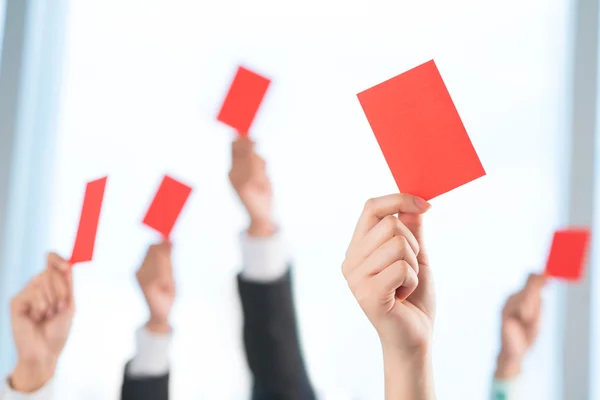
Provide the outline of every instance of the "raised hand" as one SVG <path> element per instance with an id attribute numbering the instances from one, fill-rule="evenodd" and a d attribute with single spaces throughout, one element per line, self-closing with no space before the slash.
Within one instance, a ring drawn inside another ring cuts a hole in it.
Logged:
<path id="1" fill-rule="evenodd" d="M 430 359 L 431 342 L 435 313 L 435 294 L 432 276 L 422 234 L 422 214 L 430 208 L 430 204 L 419 198 L 405 194 L 396 194 L 368 200 L 358 222 L 342 267 L 344 276 L 357 301 L 379 334 L 383 349 L 386 379 L 386 398 L 423 399 L 434 398 Z"/>
<path id="2" fill-rule="evenodd" d="M 251 236 L 271 236 L 276 229 L 272 219 L 272 211 L 273 195 L 271 183 L 266 173 L 265 161 L 254 151 L 254 143 L 245 137 L 240 137 L 233 142 L 232 147 L 232 165 L 229 175 L 229 179 L 234 189 L 248 213 L 250 220 L 250 226 L 247 233 Z"/>
<path id="3" fill-rule="evenodd" d="M 18 392 L 29 393 L 40 389 L 54 374 L 58 359 L 64 347 L 70 332 L 74 310 L 73 288 L 71 268 L 68 262 L 54 253 L 49 253 L 47 260 L 47 267 L 43 272 L 32 279 L 28 284 L 11 302 L 11 314 L 12 332 L 18 355 L 18 363 L 10 378 L 10 385 Z"/>
<path id="4" fill-rule="evenodd" d="M 526 353 L 530 349 L 538 335 L 541 317 L 541 291 L 545 283 L 544 275 L 531 274 L 524 288 L 508 298 L 502 313 L 501 348 L 497 363 L 495 377 L 499 379 L 508 379 L 516 377 L 520 372 L 523 359 Z"/>
<path id="5" fill-rule="evenodd" d="M 149 308 L 150 316 L 146 328 L 152 332 L 157 333 L 165 333 L 170 331 L 169 317 L 175 299 L 176 289 L 172 268 L 171 257 L 171 244 L 167 242 L 164 242 L 150 246 L 141 267 L 137 271 L 136 276 Z"/>

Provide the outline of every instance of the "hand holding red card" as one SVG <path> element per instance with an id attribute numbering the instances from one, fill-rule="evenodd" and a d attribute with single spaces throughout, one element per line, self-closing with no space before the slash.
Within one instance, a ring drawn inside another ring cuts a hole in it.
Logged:
<path id="1" fill-rule="evenodd" d="M 107 179 L 107 177 L 89 182 L 86 187 L 80 220 L 77 234 L 72 254 L 69 262 L 72 266 L 77 263 L 91 261 L 93 256 L 97 231 Z"/>
<path id="2" fill-rule="evenodd" d="M 240 135 L 247 136 L 265 94 L 270 84 L 270 80 L 240 66 L 238 69 L 221 109 L 217 117 L 218 120 L 236 129 Z"/>
<path id="3" fill-rule="evenodd" d="M 559 230 L 555 232 L 552 243 L 546 266 L 546 276 L 573 281 L 581 279 L 585 262 L 591 234 L 589 229 L 584 228 L 578 229 L 569 229 Z"/>
<path id="4" fill-rule="evenodd" d="M 165 240 L 168 240 L 172 230 L 192 190 L 192 188 L 168 176 L 165 176 L 159 187 L 155 196 L 144 218 L 143 223 L 159 232 Z"/>
<path id="5" fill-rule="evenodd" d="M 447 89 L 433 60 L 362 92 L 357 96 L 400 191 L 429 200 L 485 175 L 484 169 L 478 157 Z"/>

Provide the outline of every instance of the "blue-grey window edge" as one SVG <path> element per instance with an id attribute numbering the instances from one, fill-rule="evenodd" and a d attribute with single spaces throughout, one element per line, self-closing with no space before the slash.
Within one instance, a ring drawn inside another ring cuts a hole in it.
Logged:
<path id="1" fill-rule="evenodd" d="M 44 266 L 47 237 L 47 221 L 49 216 L 55 141 L 62 75 L 62 62 L 66 20 L 67 0 L 6 0 L 5 19 L 0 74 L 0 302 L 0 374 L 5 375 L 13 366 L 15 355 L 10 329 L 9 300 L 31 275 Z"/>
<path id="2" fill-rule="evenodd" d="M 598 21 L 599 13 L 598 0 L 576 0 L 574 4 L 572 24 L 573 37 L 571 75 L 570 144 L 570 154 L 568 184 L 567 225 L 592 226 L 594 214 L 595 172 L 595 153 L 597 90 Z M 560 328 L 563 334 L 562 369 L 563 380 L 562 385 L 563 399 L 591 400 L 593 395 L 593 387 L 591 351 L 592 341 L 592 311 L 591 292 L 594 270 L 588 267 L 586 275 L 581 283 L 576 285 L 568 285 L 564 288 L 565 304 L 560 320 Z"/>

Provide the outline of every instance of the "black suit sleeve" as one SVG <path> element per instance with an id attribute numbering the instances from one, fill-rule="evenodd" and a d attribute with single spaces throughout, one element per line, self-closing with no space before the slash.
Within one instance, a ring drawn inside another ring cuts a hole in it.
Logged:
<path id="1" fill-rule="evenodd" d="M 121 392 L 121 400 L 169 400 L 169 374 L 156 377 L 140 378 L 133 378 L 128 376 L 126 372 L 129 364 L 128 364 L 125 369 L 124 379 Z"/>
<path id="2" fill-rule="evenodd" d="M 312 400 L 316 398 L 306 371 L 298 337 L 296 317 L 292 293 L 291 274 L 288 270 L 285 276 L 275 282 L 265 283 L 249 282 L 238 275 L 238 287 L 244 316 L 243 337 L 247 360 L 248 364 L 253 376 L 253 385 L 252 400 Z"/>

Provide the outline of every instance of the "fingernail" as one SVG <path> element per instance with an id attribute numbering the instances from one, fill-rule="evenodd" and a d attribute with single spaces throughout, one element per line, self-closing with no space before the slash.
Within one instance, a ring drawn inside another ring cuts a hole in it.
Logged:
<path id="1" fill-rule="evenodd" d="M 415 205 L 421 210 L 423 211 L 427 211 L 431 206 L 431 204 L 421 198 L 417 197 L 415 197 L 414 200 Z"/>

